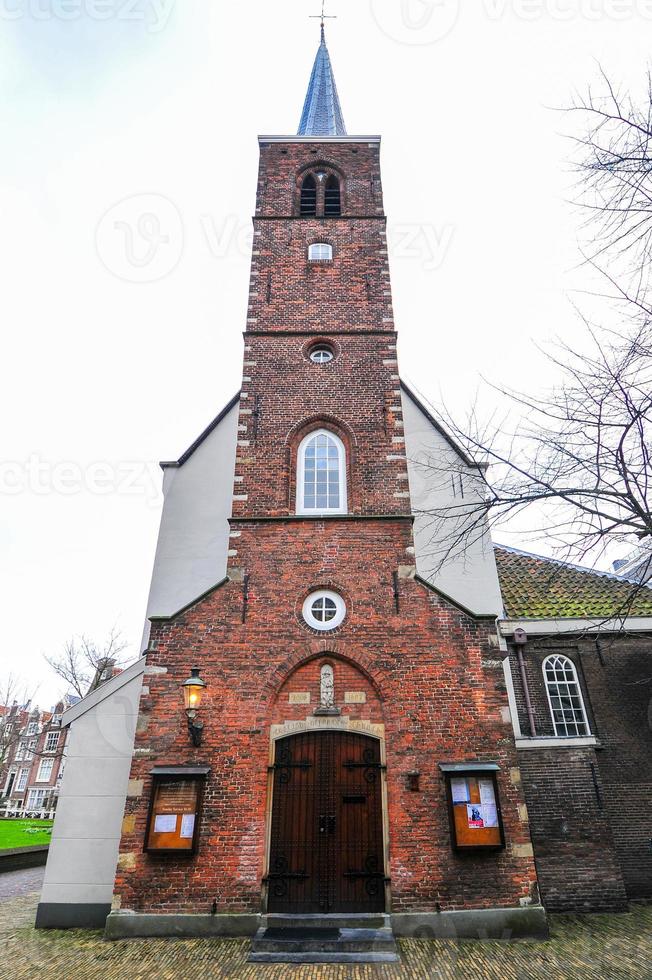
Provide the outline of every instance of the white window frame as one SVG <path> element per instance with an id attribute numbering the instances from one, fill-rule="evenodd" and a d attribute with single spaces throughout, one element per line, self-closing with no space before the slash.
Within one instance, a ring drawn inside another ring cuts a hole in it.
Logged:
<path id="1" fill-rule="evenodd" d="M 318 365 L 330 363 L 335 359 L 335 354 L 333 349 L 330 344 L 322 343 L 314 346 L 311 350 L 309 356 L 311 362 Z M 322 359 L 316 355 L 323 354 L 328 355 Z"/>
<path id="2" fill-rule="evenodd" d="M 45 743 L 43 751 L 46 753 L 55 752 L 57 751 L 58 745 L 60 738 L 60 732 L 49 731 L 46 735 Z M 53 740 L 53 744 L 49 746 L 50 740 Z"/>
<path id="3" fill-rule="evenodd" d="M 26 798 L 25 809 L 29 811 L 35 809 L 43 809 L 43 804 L 52 791 L 46 788 L 30 788 Z M 32 802 L 32 796 L 36 796 L 38 802 Z"/>
<path id="4" fill-rule="evenodd" d="M 12 789 L 12 792 L 22 792 L 26 789 L 30 770 L 28 769 L 22 769 L 18 771 L 17 776 Z"/>
<path id="5" fill-rule="evenodd" d="M 346 451 L 343 443 L 335 433 L 327 429 L 319 429 L 310 432 L 301 442 L 298 449 L 297 460 L 296 513 L 300 515 L 315 515 L 344 514 L 348 513 L 346 461 Z M 325 435 L 332 439 L 338 449 L 339 477 L 339 497 L 340 503 L 338 507 L 324 508 L 309 508 L 304 504 L 305 490 L 305 452 L 311 441 L 321 435 Z"/>
<path id="6" fill-rule="evenodd" d="M 542 664 L 542 670 L 550 714 L 556 738 L 582 738 L 591 736 L 591 732 L 576 665 L 571 659 L 563 654 L 552 654 L 545 658 Z M 554 661 L 559 661 L 563 663 L 565 669 L 570 666 L 573 680 L 560 682 L 569 685 L 574 684 L 581 713 L 581 719 L 575 718 L 574 728 L 577 728 L 579 719 L 583 724 L 585 731 L 581 733 L 577 731 L 568 732 L 568 722 L 564 720 L 560 725 L 556 720 L 551 695 L 551 687 L 558 693 L 560 681 L 554 680 L 549 680 L 547 674 L 547 665 Z"/>
<path id="7" fill-rule="evenodd" d="M 27 726 L 26 735 L 31 736 L 38 734 L 38 722 L 34 721 L 30 721 Z"/>
<path id="8" fill-rule="evenodd" d="M 346 605 L 342 597 L 337 593 L 330 590 L 319 590 L 310 594 L 304 602 L 302 611 L 304 620 L 311 628 L 321 632 L 331 631 L 339 627 L 346 617 Z M 315 618 L 312 613 L 312 606 L 318 599 L 330 599 L 335 603 L 337 611 L 333 619 L 324 622 Z"/>
<path id="9" fill-rule="evenodd" d="M 40 783 L 49 783 L 51 779 L 54 769 L 54 758 L 45 758 L 40 761 L 35 782 Z M 44 775 L 44 767 L 48 769 L 47 775 Z"/>
<path id="10" fill-rule="evenodd" d="M 333 246 L 327 243 L 321 242 L 317 242 L 309 245 L 308 254 L 308 260 L 311 262 L 333 262 Z"/>

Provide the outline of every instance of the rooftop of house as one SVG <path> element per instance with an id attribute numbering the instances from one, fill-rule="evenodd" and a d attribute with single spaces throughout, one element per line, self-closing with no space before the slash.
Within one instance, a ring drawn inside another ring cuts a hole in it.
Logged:
<path id="1" fill-rule="evenodd" d="M 630 616 L 652 616 L 652 589 L 621 577 L 521 551 L 501 545 L 495 545 L 495 554 L 499 578 L 506 614 L 510 618 L 606 618 Z"/>

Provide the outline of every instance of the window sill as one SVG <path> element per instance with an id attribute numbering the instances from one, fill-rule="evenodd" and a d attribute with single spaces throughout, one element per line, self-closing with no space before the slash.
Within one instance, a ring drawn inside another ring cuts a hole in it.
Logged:
<path id="1" fill-rule="evenodd" d="M 599 747 L 602 745 L 595 736 L 569 737 L 545 736 L 547 737 L 518 737 L 515 739 L 516 749 L 566 748 Z"/>

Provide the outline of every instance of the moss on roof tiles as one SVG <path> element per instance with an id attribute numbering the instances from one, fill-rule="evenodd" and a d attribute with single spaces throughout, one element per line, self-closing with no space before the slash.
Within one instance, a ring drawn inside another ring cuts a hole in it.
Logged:
<path id="1" fill-rule="evenodd" d="M 558 617 L 603 618 L 623 616 L 652 616 L 652 589 L 602 573 L 502 547 L 496 545 L 495 554 L 503 600 L 508 617 L 549 618 Z"/>

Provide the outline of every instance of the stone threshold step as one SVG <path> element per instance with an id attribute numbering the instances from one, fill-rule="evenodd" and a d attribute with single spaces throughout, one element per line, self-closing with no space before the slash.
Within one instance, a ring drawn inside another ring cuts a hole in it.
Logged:
<path id="1" fill-rule="evenodd" d="M 266 952 L 252 952 L 247 959 L 249 963 L 283 963 L 302 964 L 325 963 L 392 963 L 399 962 L 399 955 L 394 952 L 327 952 L 323 953 L 315 952 L 298 953 Z"/>
<path id="2" fill-rule="evenodd" d="M 274 913 L 263 916 L 263 925 L 272 928 L 290 928 L 294 929 L 303 927 L 331 929 L 378 929 L 391 927 L 389 914 L 379 913 L 345 914 L 347 913 L 331 914 L 290 915 L 285 914 Z"/>
<path id="3" fill-rule="evenodd" d="M 308 933 L 303 937 L 271 937 L 256 935 L 251 949 L 256 952 L 348 952 L 358 953 L 371 952 L 395 952 L 396 948 L 393 934 L 369 930 L 343 930 L 339 937 L 318 938 L 314 933 Z"/>

